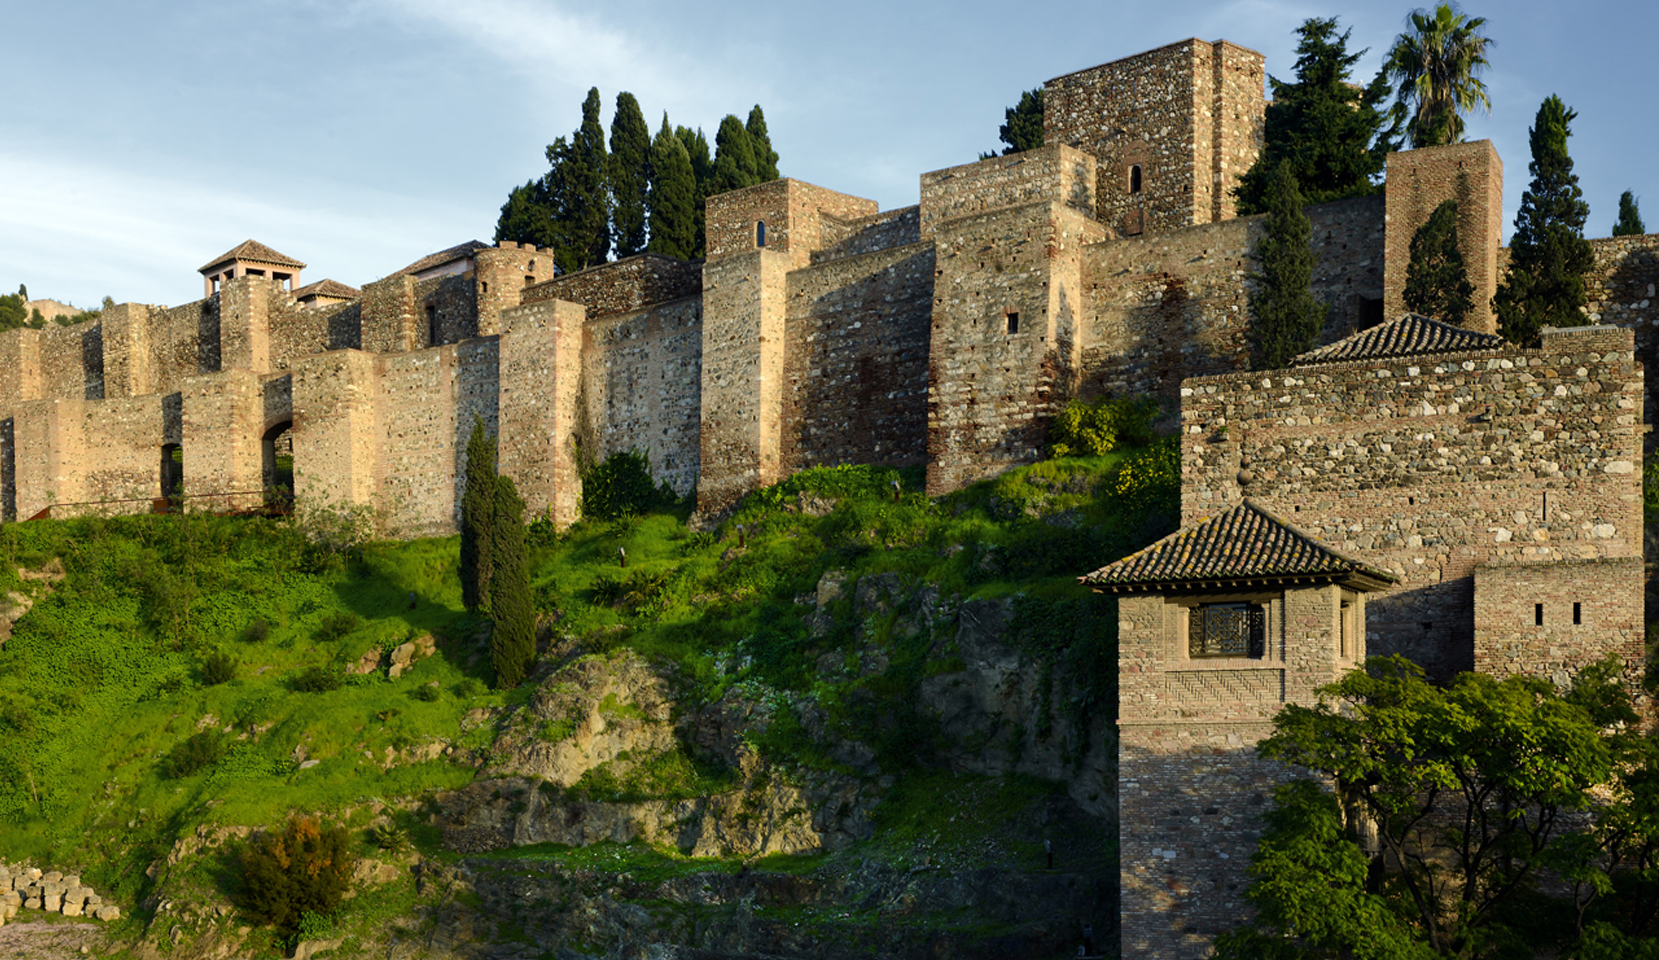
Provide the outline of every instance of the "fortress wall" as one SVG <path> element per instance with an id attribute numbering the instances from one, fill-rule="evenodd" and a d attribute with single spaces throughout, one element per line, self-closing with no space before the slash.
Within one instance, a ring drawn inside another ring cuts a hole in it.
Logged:
<path id="1" fill-rule="evenodd" d="M 766 249 L 788 255 L 792 269 L 809 265 L 812 252 L 826 246 L 822 215 L 837 221 L 857 220 L 877 214 L 877 202 L 844 194 L 801 181 L 784 178 L 707 198 L 705 208 L 707 258 L 712 259 L 756 249 L 756 222 L 766 222 Z"/>
<path id="2" fill-rule="evenodd" d="M 103 395 L 103 371 L 102 332 L 99 320 L 90 320 L 68 327 L 49 325 L 39 330 L 39 362 L 43 397 L 83 399 L 101 399 Z"/>
<path id="3" fill-rule="evenodd" d="M 816 264 L 911 244 L 920 241 L 920 206 L 912 206 L 882 212 L 853 220 L 842 221 L 827 215 L 820 216 L 820 242 L 823 247 L 811 253 L 811 264 Z"/>
<path id="4" fill-rule="evenodd" d="M 1459 247 L 1470 279 L 1475 288 L 1474 309 L 1468 326 L 1484 332 L 1496 332 L 1496 322 L 1489 305 L 1498 281 L 1497 252 L 1502 239 L 1502 163 L 1489 139 L 1465 143 L 1393 153 L 1387 157 L 1387 280 L 1384 309 L 1390 319 L 1406 311 L 1403 298 L 1412 239 L 1440 203 L 1451 198 L 1459 203 L 1458 228 Z"/>
<path id="5" fill-rule="evenodd" d="M 1249 358 L 1247 276 L 1258 267 L 1252 254 L 1265 228 L 1263 215 L 1090 246 L 1084 253 L 1089 298 L 1083 338 L 1081 394 L 1085 396 L 1160 395 L 1173 410 L 1182 377 L 1216 375 L 1246 368 Z M 1382 197 L 1366 197 L 1306 207 L 1316 259 L 1313 283 L 1314 298 L 1331 305 L 1321 344 L 1347 336 L 1360 328 L 1368 304 L 1381 299 L 1383 255 Z"/>
<path id="6" fill-rule="evenodd" d="M 1640 557 L 1642 550 L 1641 461 L 1643 376 L 1629 331 L 1601 326 L 1547 335 L 1543 348 L 1361 362 L 1187 380 L 1183 385 L 1183 524 L 1250 496 L 1337 548 L 1364 556 L 1401 577 L 1400 585 L 1369 603 L 1371 651 L 1404 654 L 1439 676 L 1472 668 L 1473 575 L 1478 565 Z"/>
<path id="7" fill-rule="evenodd" d="M 483 418 L 488 433 L 496 430 L 497 343 L 494 339 L 474 340 L 377 358 L 376 370 L 374 463 L 378 474 L 376 488 L 393 529 L 406 536 L 442 536 L 455 532 L 460 498 L 464 485 L 464 452 L 475 414 Z M 296 437 L 296 468 L 301 461 Z"/>
<path id="8" fill-rule="evenodd" d="M 544 281 L 553 275 L 553 255 L 551 250 L 539 250 L 533 245 L 501 241 L 496 248 L 476 250 L 473 255 L 477 310 L 476 335 L 487 336 L 500 333 L 500 316 L 503 311 L 519 305 L 522 296 L 539 281 Z"/>
<path id="9" fill-rule="evenodd" d="M 184 491 L 195 506 L 217 510 L 254 508 L 263 503 L 264 482 L 262 439 L 265 416 L 265 393 L 261 376 L 246 369 L 232 369 L 189 377 L 181 384 Z"/>
<path id="10" fill-rule="evenodd" d="M 148 310 L 148 391 L 168 393 L 177 391 L 185 378 L 219 369 L 220 345 L 219 336 L 220 294 L 207 299 L 167 309 Z"/>
<path id="11" fill-rule="evenodd" d="M 653 253 L 645 253 L 611 263 L 591 268 L 543 282 L 523 291 L 523 304 L 557 300 L 581 304 L 586 307 L 588 318 L 638 311 L 648 306 L 696 295 L 702 289 L 702 271 L 700 262 L 688 262 Z"/>
<path id="12" fill-rule="evenodd" d="M 304 503 L 320 507 L 375 504 L 379 492 L 377 462 L 379 451 L 376 356 L 364 351 L 345 349 L 299 358 L 292 371 L 293 443 L 296 496 Z"/>
<path id="13" fill-rule="evenodd" d="M 853 463 L 920 464 L 926 461 L 927 377 L 935 257 L 932 244 L 917 243 L 793 271 L 788 275 L 781 447 L 782 471 L 786 474 L 814 466 Z"/>
<path id="14" fill-rule="evenodd" d="M 1613 652 L 1632 665 L 1644 661 L 1644 560 L 1639 554 L 1612 559 L 1548 563 L 1483 565 L 1476 568 L 1474 576 L 1474 669 L 1500 678 L 1521 673 L 1546 676 L 1565 688 L 1573 673 Z"/>
<path id="15" fill-rule="evenodd" d="M 105 308 L 101 315 L 105 397 L 113 398 L 142 395 L 150 392 L 149 357 L 149 337 L 151 324 L 148 306 L 140 304 L 126 303 Z"/>
<path id="16" fill-rule="evenodd" d="M 1060 202 L 1091 216 L 1095 213 L 1095 158 L 1068 146 L 1051 145 L 1014 154 L 1001 156 L 922 174 L 921 180 L 919 237 L 930 239 L 943 221 L 1012 206 L 1045 201 Z"/>
<path id="17" fill-rule="evenodd" d="M 294 301 L 284 293 L 273 297 L 270 305 L 269 356 L 268 370 L 289 370 L 297 358 L 352 344 L 344 341 L 342 326 L 354 326 L 359 311 L 357 303 L 352 301 L 307 306 Z"/>
<path id="18" fill-rule="evenodd" d="M 513 478 L 530 516 L 545 511 L 557 525 L 567 525 L 579 517 L 580 484 L 575 441 L 579 428 L 585 310 L 580 304 L 546 300 L 502 313 L 504 331 L 499 340 L 498 470 Z"/>
<path id="19" fill-rule="evenodd" d="M 87 452 L 85 433 L 87 401 L 81 399 L 50 398 L 20 403 L 13 412 L 13 453 L 15 517 L 27 521 L 54 504 L 82 503 L 86 501 L 83 462 Z"/>
<path id="20" fill-rule="evenodd" d="M 1050 80 L 1045 85 L 1045 145 L 1066 144 L 1098 158 L 1096 200 L 1099 219 L 1121 236 L 1163 232 L 1233 216 L 1230 188 L 1255 159 L 1263 138 L 1265 62 L 1261 54 L 1223 41 L 1212 43 L 1191 39 Z M 1138 164 L 1142 171 L 1140 192 L 1132 192 L 1130 169 Z"/>
<path id="21" fill-rule="evenodd" d="M 236 369 L 265 373 L 271 369 L 271 330 L 273 322 L 272 300 L 280 302 L 284 294 L 274 281 L 261 277 L 242 277 L 222 284 L 219 299 L 220 369 Z"/>
<path id="22" fill-rule="evenodd" d="M 1626 327 L 1634 332 L 1637 356 L 1644 365 L 1659 369 L 1659 234 L 1592 239 L 1595 263 L 1585 283 L 1588 316 L 1592 322 Z M 1659 423 L 1659 397 L 1649 390 L 1644 408 L 1644 423 Z"/>
<path id="23" fill-rule="evenodd" d="M 449 274 L 416 281 L 413 288 L 416 307 L 414 338 L 418 347 L 430 347 L 455 342 L 477 336 L 477 305 L 475 276 L 470 272 L 461 274 Z"/>
<path id="24" fill-rule="evenodd" d="M 407 275 L 397 275 L 364 285 L 360 305 L 361 329 L 360 339 L 361 349 L 371 353 L 400 353 L 415 349 L 426 341 L 424 313 L 417 307 L 414 278 Z"/>
<path id="25" fill-rule="evenodd" d="M 787 272 L 792 268 L 788 252 L 758 249 L 705 261 L 704 268 L 699 434 L 700 454 L 699 511 L 706 516 L 719 516 L 750 490 L 775 482 L 781 475 L 780 425 L 782 417 Z"/>
<path id="26" fill-rule="evenodd" d="M 703 343 L 703 299 L 694 295 L 628 312 L 603 315 L 587 321 L 580 334 L 582 392 L 597 459 L 636 449 L 648 454 L 654 479 L 667 482 L 682 496 L 696 487 L 700 468 L 701 366 Z"/>
<path id="27" fill-rule="evenodd" d="M 10 408 L 22 402 L 42 398 L 44 387 L 40 363 L 40 331 L 30 328 L 16 328 L 0 332 L 0 396 Z"/>
<path id="28" fill-rule="evenodd" d="M 1060 344 L 1058 334 L 1075 335 L 1086 300 L 1080 263 L 1088 244 L 1100 241 L 1104 228 L 1087 216 L 1059 203 L 1037 203 L 941 222 L 935 234 L 936 266 L 928 380 L 928 493 L 935 496 L 1040 457 L 1052 412 L 1075 387 L 1074 343 Z"/>

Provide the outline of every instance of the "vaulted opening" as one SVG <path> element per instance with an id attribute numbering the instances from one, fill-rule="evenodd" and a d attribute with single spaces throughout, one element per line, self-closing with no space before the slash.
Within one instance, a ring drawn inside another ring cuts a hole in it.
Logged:
<path id="1" fill-rule="evenodd" d="M 262 437 L 263 485 L 267 509 L 285 512 L 292 510 L 294 495 L 294 480 L 292 434 L 292 421 L 282 421 L 270 427 Z"/>

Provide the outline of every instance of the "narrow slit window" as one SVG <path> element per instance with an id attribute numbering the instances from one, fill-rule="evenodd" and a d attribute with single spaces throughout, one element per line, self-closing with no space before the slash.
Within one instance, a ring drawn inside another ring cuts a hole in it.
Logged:
<path id="1" fill-rule="evenodd" d="M 1133 164 L 1129 166 L 1128 176 L 1129 192 L 1136 195 L 1142 191 L 1142 166 L 1139 164 Z"/>
<path id="2" fill-rule="evenodd" d="M 1573 605 L 1573 625 L 1582 625 L 1582 604 L 1576 601 Z"/>
<path id="3" fill-rule="evenodd" d="M 1007 315 L 1007 333 L 1012 334 L 1018 333 L 1019 327 L 1019 312 L 1009 312 Z"/>
<path id="4" fill-rule="evenodd" d="M 1539 603 L 1535 605 L 1535 625 L 1540 626 L 1544 625 L 1544 605 Z"/>
<path id="5" fill-rule="evenodd" d="M 755 243 L 757 248 L 764 248 L 766 245 L 766 224 L 764 220 L 757 220 L 755 228 Z"/>
<path id="6" fill-rule="evenodd" d="M 429 346 L 438 346 L 440 339 L 440 333 L 437 308 L 432 304 L 426 304 L 426 313 L 428 328 L 428 340 Z"/>

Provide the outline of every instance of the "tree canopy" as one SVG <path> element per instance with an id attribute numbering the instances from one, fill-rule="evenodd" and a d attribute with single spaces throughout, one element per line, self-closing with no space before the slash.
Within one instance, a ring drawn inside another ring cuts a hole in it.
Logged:
<path id="1" fill-rule="evenodd" d="M 1611 235 L 1616 236 L 1641 235 L 1647 233 L 1640 215 L 1637 201 L 1632 192 L 1627 190 L 1622 193 L 1619 202 L 1619 212 L 1618 219 L 1613 228 Z"/>
<path id="2" fill-rule="evenodd" d="M 670 126 L 665 112 L 661 127 L 651 146 L 651 182 L 648 196 L 649 224 L 648 250 L 685 260 L 693 259 L 697 250 L 696 183 L 689 155 L 683 143 Z"/>
<path id="3" fill-rule="evenodd" d="M 1257 753 L 1326 777 L 1335 793 L 1309 780 L 1280 787 L 1251 867 L 1255 920 L 1218 940 L 1219 958 L 1349 957 L 1400 960 L 1445 956 L 1476 958 L 1531 957 L 1541 948 L 1580 958 L 1649 955 L 1659 894 L 1659 821 L 1651 817 L 1659 798 L 1655 745 L 1634 731 L 1637 718 L 1621 664 L 1613 658 L 1581 671 L 1566 692 L 1540 677 L 1462 674 L 1448 687 L 1434 686 L 1409 660 L 1377 658 L 1323 690 L 1317 706 L 1286 706 Z"/>
<path id="4" fill-rule="evenodd" d="M 1315 257 L 1311 245 L 1311 225 L 1303 210 L 1303 203 L 1294 174 L 1286 163 L 1276 167 L 1267 185 L 1265 232 L 1255 248 L 1260 270 L 1253 275 L 1249 296 L 1251 323 L 1249 331 L 1252 369 L 1277 369 L 1288 365 L 1293 357 L 1314 347 L 1324 322 L 1327 308 L 1312 297 L 1311 282 Z"/>
<path id="5" fill-rule="evenodd" d="M 1490 110 L 1490 101 L 1480 74 L 1490 67 L 1485 55 L 1493 42 L 1481 33 L 1487 20 L 1458 13 L 1452 4 L 1442 2 L 1431 12 L 1417 9 L 1408 17 L 1409 29 L 1397 37 L 1385 60 L 1384 71 L 1393 83 L 1397 100 L 1391 112 L 1397 123 L 1402 123 L 1413 147 L 1427 147 L 1462 142 L 1465 128 L 1464 115 L 1475 110 Z"/>
<path id="6" fill-rule="evenodd" d="M 1300 25 L 1294 83 L 1268 78 L 1274 97 L 1266 108 L 1264 148 L 1235 189 L 1241 215 L 1265 212 L 1269 177 L 1278 166 L 1288 164 L 1307 203 L 1318 203 L 1376 192 L 1387 153 L 1398 146 L 1382 107 L 1391 90 L 1382 72 L 1362 91 L 1349 82 L 1352 67 L 1367 51 L 1347 52 L 1350 30 L 1337 34 L 1337 19 L 1310 18 Z"/>
<path id="7" fill-rule="evenodd" d="M 1447 200 L 1440 203 L 1412 239 L 1403 298 L 1409 310 L 1458 326 L 1465 326 L 1474 306 L 1475 289 L 1470 280 L 1459 246 L 1457 200 Z"/>
<path id="8" fill-rule="evenodd" d="M 999 139 L 1004 145 L 999 154 L 1006 155 L 1044 146 L 1044 89 L 1039 87 L 1032 90 L 1022 92 L 1016 105 L 1005 109 L 1005 122 L 999 127 Z M 983 160 L 999 155 L 994 152 L 980 154 L 979 159 Z"/>
<path id="9" fill-rule="evenodd" d="M 1586 302 L 1584 277 L 1594 263 L 1593 249 L 1582 233 L 1590 211 L 1582 196 L 1567 147 L 1571 122 L 1577 115 L 1553 94 L 1540 107 L 1530 134 L 1532 180 L 1520 203 L 1511 240 L 1509 269 L 1492 302 L 1503 336 L 1522 346 L 1536 346 L 1542 326 L 1579 327 L 1586 323 L 1582 309 Z"/>
<path id="10" fill-rule="evenodd" d="M 625 91 L 618 94 L 610 132 L 610 181 L 613 204 L 612 217 L 612 242 L 618 259 L 642 252 L 646 247 L 648 223 L 647 198 L 651 178 L 650 161 L 651 136 L 637 100 L 632 94 Z"/>

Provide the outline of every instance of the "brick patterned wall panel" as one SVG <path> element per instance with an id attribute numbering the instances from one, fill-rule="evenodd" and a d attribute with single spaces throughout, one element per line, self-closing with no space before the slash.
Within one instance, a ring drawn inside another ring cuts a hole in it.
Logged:
<path id="1" fill-rule="evenodd" d="M 1239 670 L 1189 671 L 1172 671 L 1166 675 L 1168 698 L 1181 702 L 1282 701 L 1284 696 L 1284 671 L 1279 669 L 1245 669 Z"/>

